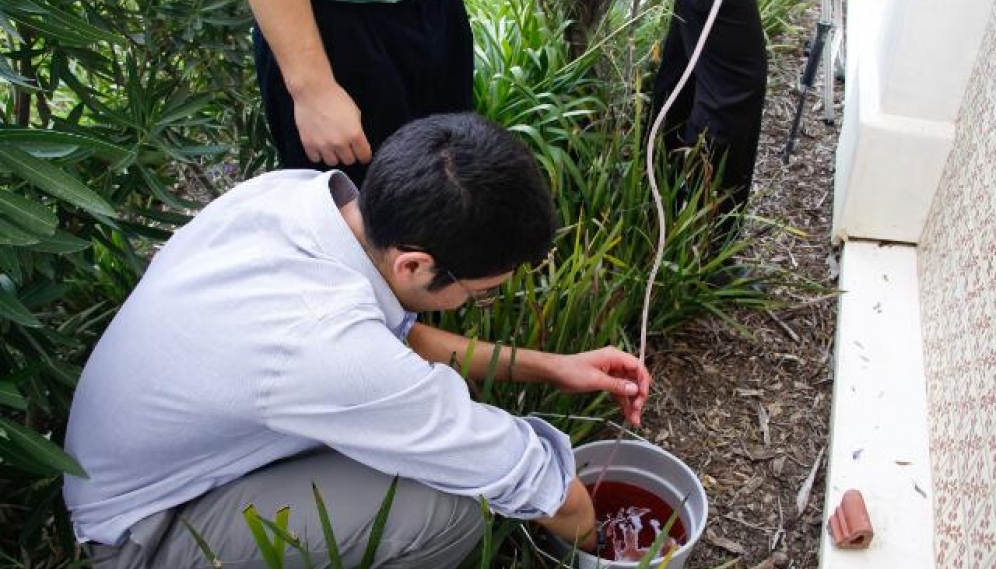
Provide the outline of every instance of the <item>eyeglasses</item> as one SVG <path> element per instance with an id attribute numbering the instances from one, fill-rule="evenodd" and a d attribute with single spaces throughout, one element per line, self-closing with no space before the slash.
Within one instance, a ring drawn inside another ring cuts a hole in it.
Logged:
<path id="1" fill-rule="evenodd" d="M 446 274 L 459 287 L 467 294 L 469 299 L 473 301 L 474 306 L 481 309 L 486 309 L 491 307 L 495 302 L 501 291 L 501 287 L 497 286 L 481 291 L 476 291 L 471 289 L 465 285 L 448 269 L 444 269 Z"/>
<path id="2" fill-rule="evenodd" d="M 465 285 L 448 269 L 440 265 L 436 265 L 442 268 L 446 275 L 460 288 L 467 294 L 469 300 L 472 300 L 475 307 L 483 309 L 490 308 L 495 302 L 500 294 L 500 286 L 496 286 L 482 291 L 476 291 L 471 289 Z M 429 253 L 422 248 L 408 245 L 395 245 L 397 249 L 407 252 L 416 252 Z"/>

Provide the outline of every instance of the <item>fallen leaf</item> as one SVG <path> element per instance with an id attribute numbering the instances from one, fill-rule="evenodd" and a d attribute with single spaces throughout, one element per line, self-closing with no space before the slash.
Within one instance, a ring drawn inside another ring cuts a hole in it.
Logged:
<path id="1" fill-rule="evenodd" d="M 738 543 L 732 540 L 722 536 L 716 535 L 712 530 L 708 530 L 706 534 L 706 541 L 712 545 L 719 547 L 731 553 L 738 555 L 745 555 L 747 552 L 745 547 Z"/>
<path id="2" fill-rule="evenodd" d="M 776 477 L 780 477 L 782 474 L 786 460 L 786 457 L 782 456 L 777 458 L 772 461 L 772 472 Z"/>
<path id="3" fill-rule="evenodd" d="M 832 280 L 837 278 L 839 276 L 840 266 L 838 261 L 836 257 L 832 251 L 825 260 L 828 268 L 828 278 Z"/>
<path id="4" fill-rule="evenodd" d="M 777 456 L 777 451 L 773 449 L 755 448 L 750 450 L 744 449 L 733 449 L 734 453 L 745 457 L 753 461 L 760 461 L 769 460 Z"/>
<path id="5" fill-rule="evenodd" d="M 823 447 L 820 451 L 807 478 L 804 482 L 797 495 L 797 515 L 801 516 L 809 500 L 810 495 L 815 479 L 818 470 L 826 447 Z"/>
<path id="6" fill-rule="evenodd" d="M 759 403 L 757 405 L 757 411 L 759 426 L 762 435 L 762 439 L 765 447 L 770 446 L 770 440 L 769 423 L 770 417 L 764 406 Z"/>
<path id="7" fill-rule="evenodd" d="M 707 474 L 700 475 L 700 481 L 705 489 L 710 489 L 715 488 L 718 484 L 715 478 Z"/>

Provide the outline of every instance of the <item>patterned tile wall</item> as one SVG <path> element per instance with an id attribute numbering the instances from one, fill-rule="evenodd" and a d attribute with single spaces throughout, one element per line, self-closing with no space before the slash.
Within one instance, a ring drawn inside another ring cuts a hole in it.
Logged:
<path id="1" fill-rule="evenodd" d="M 931 428 L 930 443 L 934 488 L 936 561 L 938 569 L 996 569 L 996 3 L 958 118 L 955 144 L 920 242 L 919 264 L 925 360 Z"/>

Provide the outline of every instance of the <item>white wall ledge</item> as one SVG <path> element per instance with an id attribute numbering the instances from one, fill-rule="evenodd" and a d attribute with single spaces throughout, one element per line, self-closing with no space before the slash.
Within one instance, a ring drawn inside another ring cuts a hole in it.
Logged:
<path id="1" fill-rule="evenodd" d="M 842 292 L 838 312 L 832 421 L 824 521 L 835 510 L 845 490 L 856 488 L 863 493 L 876 534 L 869 549 L 850 551 L 836 549 L 828 535 L 824 534 L 820 554 L 820 569 L 922 569 L 934 567 L 934 529 L 925 378 L 922 353 L 916 247 L 865 241 L 849 241 L 844 245 L 840 281 Z"/>

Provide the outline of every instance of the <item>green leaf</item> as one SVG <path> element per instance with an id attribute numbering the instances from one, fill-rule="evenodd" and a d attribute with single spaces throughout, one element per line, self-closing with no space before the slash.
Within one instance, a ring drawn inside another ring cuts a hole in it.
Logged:
<path id="1" fill-rule="evenodd" d="M 8 60 L 6 56 L 0 54 L 0 79 L 19 86 L 26 89 L 33 90 L 39 90 L 38 86 L 34 84 L 31 80 L 17 73 Z"/>
<path id="2" fill-rule="evenodd" d="M 240 0 L 213 0 L 201 5 L 200 10 L 202 14 L 221 9 L 230 6 L 237 6 L 236 2 Z"/>
<path id="3" fill-rule="evenodd" d="M 375 559 L 375 554 L 383 535 L 383 533 L 394 498 L 399 480 L 397 474 L 393 479 L 386 495 L 376 515 L 373 523 L 365 552 L 360 564 L 360 569 L 370 569 Z"/>
<path id="4" fill-rule="evenodd" d="M 8 465 L 22 471 L 34 474 L 40 477 L 51 477 L 57 474 L 48 466 L 40 463 L 34 460 L 19 446 L 2 436 L 2 430 L 0 430 L 0 464 Z"/>
<path id="5" fill-rule="evenodd" d="M 183 209 L 199 207 L 202 205 L 195 202 L 180 199 L 173 195 L 162 181 L 150 170 L 139 163 L 138 169 L 141 176 L 148 186 L 152 193 L 164 203 L 174 209 Z"/>
<path id="6" fill-rule="evenodd" d="M 25 307 L 16 296 L 0 288 L 0 316 L 27 327 L 39 328 L 44 325 Z"/>
<path id="7" fill-rule="evenodd" d="M 81 239 L 61 230 L 57 230 L 54 235 L 46 237 L 39 237 L 38 242 L 27 246 L 24 248 L 34 251 L 47 253 L 62 254 L 72 253 L 84 250 L 91 246 L 91 242 Z"/>
<path id="8" fill-rule="evenodd" d="M 31 232 L 46 235 L 54 235 L 58 220 L 51 208 L 10 191 L 0 190 L 0 212 L 19 225 Z"/>
<path id="9" fill-rule="evenodd" d="M 73 388 L 77 385 L 78 380 L 82 371 L 78 366 L 75 366 L 60 360 L 56 360 L 48 359 L 45 363 L 45 369 L 51 372 L 52 376 L 67 386 Z"/>
<path id="10" fill-rule="evenodd" d="M 222 563 L 214 551 L 213 551 L 208 543 L 202 536 L 187 520 L 181 516 L 180 521 L 192 536 L 196 543 L 208 562 L 212 567 L 219 568 L 223 567 Z"/>
<path id="11" fill-rule="evenodd" d="M 66 293 L 73 289 L 67 283 L 50 281 L 45 282 L 26 290 L 20 295 L 20 299 L 23 305 L 30 310 L 34 311 L 39 309 L 50 303 L 55 302 L 65 297 Z M 84 312 L 91 311 L 88 307 Z M 75 314 L 70 318 L 76 318 Z"/>
<path id="12" fill-rule="evenodd" d="M 182 158 L 216 155 L 223 154 L 231 150 L 231 146 L 222 144 L 217 144 L 213 145 L 192 145 L 168 149 L 170 153 Z"/>
<path id="13" fill-rule="evenodd" d="M 54 469 L 54 471 L 67 473 L 82 478 L 88 478 L 88 476 L 79 464 L 56 444 L 44 437 L 27 428 L 6 419 L 0 418 L 0 428 L 11 442 L 25 450 L 31 458 Z"/>
<path id="14" fill-rule="evenodd" d="M 89 150 L 95 155 L 112 163 L 111 169 L 119 169 L 130 164 L 135 160 L 136 154 L 133 150 L 122 147 L 93 136 L 82 134 L 50 130 L 8 127 L 0 129 L 0 146 L 7 146 L 19 148 L 33 154 L 37 152 L 49 152 L 59 149 L 73 151 L 77 149 Z"/>
<path id="15" fill-rule="evenodd" d="M 27 401 L 19 391 L 14 383 L 7 381 L 2 381 L 0 384 L 0 405 L 5 406 L 23 411 L 27 409 Z"/>
<path id="16" fill-rule="evenodd" d="M 25 231 L 19 227 L 8 222 L 0 217 L 0 245 L 4 245 L 23 246 L 36 244 L 40 241 L 39 237 Z"/>
<path id="17" fill-rule="evenodd" d="M 280 550 L 285 549 L 284 543 L 288 544 L 300 553 L 303 569 L 314 569 L 314 564 L 311 557 L 311 553 L 307 548 L 307 544 L 302 542 L 301 538 L 287 529 L 287 516 L 281 517 L 284 511 L 289 515 L 289 508 L 285 507 L 278 511 L 276 521 L 272 522 L 264 518 L 260 518 L 260 522 L 275 535 L 274 544 Z"/>
<path id="18" fill-rule="evenodd" d="M 216 95 L 204 94 L 191 97 L 183 93 L 169 100 L 162 108 L 158 123 L 171 123 L 178 120 L 190 117 L 211 103 L 214 99 Z"/>
<path id="19" fill-rule="evenodd" d="M 491 401 L 491 393 L 498 371 L 498 367 L 500 360 L 501 350 L 503 346 L 502 342 L 498 341 L 494 345 L 491 358 L 485 372 L 481 397 L 481 402 L 488 403 Z M 516 350 L 514 345 L 511 349 L 511 359 L 508 368 L 513 369 Z"/>
<path id="20" fill-rule="evenodd" d="M 130 206 L 125 209 L 129 213 L 149 219 L 157 222 L 179 226 L 189 223 L 193 218 L 193 216 L 174 211 L 144 208 Z"/>
<path id="21" fill-rule="evenodd" d="M 480 498 L 481 515 L 485 521 L 485 524 L 480 554 L 481 554 L 481 569 L 490 569 L 493 553 L 493 529 L 494 517 L 487 501 L 482 495 Z"/>
<path id="22" fill-rule="evenodd" d="M 325 541 L 329 556 L 329 565 L 330 569 L 344 569 L 334 533 L 331 524 L 329 514 L 321 494 L 316 484 L 312 482 L 313 492 Z"/>
<path id="23" fill-rule="evenodd" d="M 58 499 L 60 502 L 63 484 L 61 479 L 53 476 L 38 488 L 39 492 L 33 496 L 28 511 L 28 515 L 24 518 L 20 519 L 18 525 L 19 543 L 26 543 L 29 536 L 36 534 L 50 519 L 52 515 L 52 509 Z"/>
<path id="24" fill-rule="evenodd" d="M 279 559 L 279 566 L 283 567 L 285 559 L 286 548 L 287 542 L 295 542 L 295 539 L 287 539 L 290 537 L 287 533 L 287 528 L 289 521 L 290 508 L 286 506 L 277 510 L 273 524 L 278 531 L 274 531 L 273 547 Z"/>
<path id="25" fill-rule="evenodd" d="M 56 197 L 78 206 L 94 214 L 115 218 L 114 209 L 100 196 L 85 186 L 77 179 L 51 164 L 35 157 L 17 148 L 5 147 L 0 147 L 0 162 L 5 164 L 40 189 Z"/>
<path id="26" fill-rule="evenodd" d="M 22 265 L 15 249 L 11 247 L 0 247 L 0 272 L 7 273 L 8 276 L 15 281 L 21 281 L 23 276 Z"/>
<path id="27" fill-rule="evenodd" d="M 10 37 L 18 42 L 23 43 L 23 39 L 13 24 L 3 10 L 0 10 L 0 28 L 7 33 Z"/>
<path id="28" fill-rule="evenodd" d="M 649 548 L 647 552 L 637 565 L 635 569 L 647 569 L 652 561 L 657 557 L 669 536 L 671 528 L 679 518 L 679 513 L 687 501 L 687 494 L 674 509 L 671 515 L 658 535 Z M 671 553 L 674 548 L 669 548 L 665 555 L 662 565 L 666 567 L 667 562 L 669 562 Z"/>
<path id="29" fill-rule="evenodd" d="M 28 0 L 19 0 L 17 9 L 10 12 L 10 18 L 47 35 L 73 45 L 86 45 L 97 42 L 103 41 L 113 44 L 121 43 L 121 37 L 107 30 L 94 26 L 87 21 L 69 12 L 56 9 L 50 3 L 43 6 Z"/>
<path id="30" fill-rule="evenodd" d="M 267 534 L 258 512 L 253 504 L 249 503 L 243 510 L 243 517 L 248 525 L 262 557 L 266 565 L 270 569 L 282 569 L 281 559 L 278 556 Z"/>

